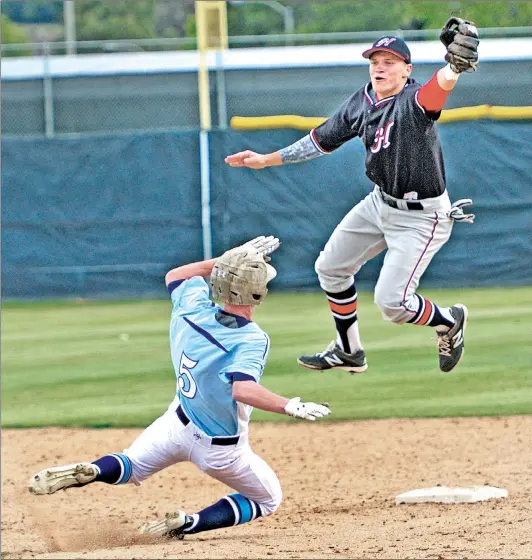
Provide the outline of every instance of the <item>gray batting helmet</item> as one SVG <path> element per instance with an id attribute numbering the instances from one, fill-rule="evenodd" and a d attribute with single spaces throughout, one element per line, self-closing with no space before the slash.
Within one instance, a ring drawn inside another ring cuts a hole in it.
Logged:
<path id="1" fill-rule="evenodd" d="M 264 257 L 255 250 L 246 248 L 238 248 L 227 252 L 217 259 L 211 274 L 210 281 L 214 298 L 225 303 L 240 305 L 259 305 L 268 294 L 267 283 L 273 279 L 277 273 L 274 267 L 264 261 Z"/>

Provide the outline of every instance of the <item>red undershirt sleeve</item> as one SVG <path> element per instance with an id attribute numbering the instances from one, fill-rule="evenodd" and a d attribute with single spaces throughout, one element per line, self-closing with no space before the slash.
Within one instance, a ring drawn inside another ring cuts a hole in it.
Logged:
<path id="1" fill-rule="evenodd" d="M 444 106 L 448 96 L 451 92 L 451 90 L 446 90 L 442 89 L 437 80 L 437 73 L 435 73 L 430 80 L 423 85 L 418 92 L 418 103 L 428 112 L 438 112 L 442 110 Z"/>

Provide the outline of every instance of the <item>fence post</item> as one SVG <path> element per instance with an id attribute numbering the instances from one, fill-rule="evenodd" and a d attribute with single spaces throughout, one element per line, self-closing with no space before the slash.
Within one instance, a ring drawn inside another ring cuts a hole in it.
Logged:
<path id="1" fill-rule="evenodd" d="M 64 0 L 63 3 L 64 24 L 66 40 L 66 55 L 76 55 L 76 37 L 75 0 Z"/>
<path id="2" fill-rule="evenodd" d="M 53 93 L 53 81 L 50 68 L 50 46 L 48 42 L 44 42 L 43 45 L 43 85 L 44 107 L 45 138 L 53 138 L 55 135 L 54 108 Z"/>
<path id="3" fill-rule="evenodd" d="M 209 130 L 201 130 L 199 134 L 200 148 L 201 206 L 202 239 L 203 243 L 203 258 L 206 260 L 211 259 L 213 254 L 211 222 L 211 208 L 210 183 Z"/>
<path id="4" fill-rule="evenodd" d="M 218 50 L 216 53 L 216 82 L 217 98 L 218 120 L 218 127 L 223 130 L 227 129 L 228 124 L 227 119 L 227 104 L 225 78 L 225 70 L 223 62 L 222 52 Z"/>

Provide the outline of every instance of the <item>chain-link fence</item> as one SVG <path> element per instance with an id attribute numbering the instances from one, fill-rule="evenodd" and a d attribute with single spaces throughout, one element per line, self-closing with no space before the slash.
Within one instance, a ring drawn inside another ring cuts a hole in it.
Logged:
<path id="1" fill-rule="evenodd" d="M 41 56 L 3 60 L 2 71 L 2 133 L 11 136 L 47 136 L 152 130 L 200 129 L 197 51 L 168 51 L 54 56 L 54 44 L 48 44 Z M 367 66 L 361 54 L 364 47 L 386 31 L 358 34 L 356 39 L 366 38 L 367 42 L 337 45 L 277 48 L 234 49 L 209 57 L 212 124 L 216 128 L 226 128 L 232 116 L 257 116 L 283 114 L 296 114 L 306 116 L 328 116 L 351 93 L 367 81 Z M 481 58 L 480 71 L 465 77 L 449 100 L 447 108 L 477 105 L 529 105 L 532 86 L 532 39 L 510 38 L 504 41 L 484 40 L 482 46 L 491 56 Z M 416 42 L 411 43 L 415 66 L 413 76 L 420 82 L 426 81 L 443 62 L 443 47 L 438 41 Z M 414 31 L 403 33 L 407 39 Z"/>
<path id="2" fill-rule="evenodd" d="M 7 57 L 84 54 L 98 54 L 192 50 L 197 48 L 196 37 L 177 38 L 132 39 L 75 41 L 63 41 L 5 44 L 0 45 L 0 54 L 2 58 Z M 321 33 L 306 33 L 228 36 L 229 48 L 246 48 L 263 47 L 347 44 L 359 42 L 372 41 L 378 36 L 392 34 L 407 40 L 423 41 L 438 40 L 441 29 L 406 29 L 396 28 L 387 30 Z M 480 28 L 481 38 L 528 38 L 532 36 L 532 27 L 528 26 Z"/>

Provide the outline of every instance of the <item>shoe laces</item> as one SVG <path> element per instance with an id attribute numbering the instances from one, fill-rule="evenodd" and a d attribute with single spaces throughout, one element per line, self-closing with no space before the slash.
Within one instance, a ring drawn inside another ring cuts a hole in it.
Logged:
<path id="1" fill-rule="evenodd" d="M 333 340 L 324 351 L 320 352 L 315 355 L 318 357 L 323 357 L 333 351 L 336 346 L 336 344 L 335 340 Z"/>
<path id="2" fill-rule="evenodd" d="M 438 333 L 437 334 L 438 337 L 437 342 L 439 354 L 443 356 L 451 357 L 451 353 L 453 348 L 451 340 L 447 332 L 442 334 Z"/>

